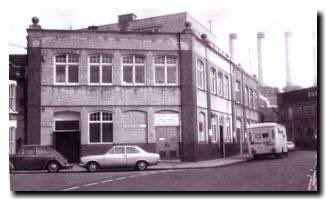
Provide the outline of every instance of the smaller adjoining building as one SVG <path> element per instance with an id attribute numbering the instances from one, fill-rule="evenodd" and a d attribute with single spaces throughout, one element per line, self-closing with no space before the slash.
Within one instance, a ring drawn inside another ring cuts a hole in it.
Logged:
<path id="1" fill-rule="evenodd" d="M 285 125 L 287 132 L 288 140 L 295 142 L 296 146 L 303 149 L 316 149 L 317 123 L 318 117 L 317 113 L 318 107 L 318 99 L 317 86 L 308 88 L 281 93 L 277 95 L 278 100 L 279 118 L 279 123 Z"/>
<path id="2" fill-rule="evenodd" d="M 25 138 L 26 126 L 26 105 L 25 100 L 27 95 L 26 90 L 25 68 L 27 65 L 27 55 L 10 55 L 9 58 L 9 154 L 15 154 L 17 150 L 21 145 L 25 143 L 26 137 Z"/>

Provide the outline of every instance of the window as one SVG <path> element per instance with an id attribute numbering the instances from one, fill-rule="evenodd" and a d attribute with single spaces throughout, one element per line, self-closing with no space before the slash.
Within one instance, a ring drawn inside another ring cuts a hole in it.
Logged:
<path id="1" fill-rule="evenodd" d="M 235 97 L 236 101 L 236 102 L 241 103 L 241 94 L 240 83 L 241 82 L 237 81 L 235 83 L 235 91 L 236 99 Z"/>
<path id="2" fill-rule="evenodd" d="M 229 98 L 229 77 L 227 76 L 225 76 L 225 86 L 224 84 L 225 88 L 224 90 L 225 92 L 225 97 L 228 98 Z"/>
<path id="3" fill-rule="evenodd" d="M 114 147 L 112 152 L 111 150 L 110 152 L 112 154 L 125 154 L 125 147 Z"/>
<path id="4" fill-rule="evenodd" d="M 19 154 L 24 155 L 35 155 L 35 148 L 33 147 L 29 147 L 31 148 L 22 148 L 19 153 Z"/>
<path id="5" fill-rule="evenodd" d="M 201 112 L 200 114 L 199 112 L 199 119 L 198 130 L 199 128 L 198 133 L 198 141 L 199 143 L 203 143 L 207 142 L 206 129 L 206 118 L 205 114 Z"/>
<path id="6" fill-rule="evenodd" d="M 249 107 L 253 108 L 253 91 L 251 88 L 249 91 Z"/>
<path id="7" fill-rule="evenodd" d="M 55 131 L 58 132 L 62 131 L 65 132 L 70 131 L 72 132 L 79 131 L 79 121 L 77 120 L 66 120 L 62 121 L 57 120 L 56 122 L 55 120 Z"/>
<path id="8" fill-rule="evenodd" d="M 132 147 L 126 147 L 126 151 L 128 155 L 129 154 L 139 153 L 139 152 L 136 148 Z"/>
<path id="9" fill-rule="evenodd" d="M 127 55 L 129 56 L 125 56 L 122 58 L 123 68 L 123 82 L 124 84 L 135 85 L 144 85 L 145 83 L 145 59 L 143 56 L 133 55 Z"/>
<path id="10" fill-rule="evenodd" d="M 248 101 L 249 103 L 249 96 L 248 92 L 249 94 L 249 90 L 248 86 L 245 86 L 245 98 L 244 96 L 245 100 L 244 98 L 244 104 L 248 106 L 249 106 Z"/>
<path id="11" fill-rule="evenodd" d="M 216 94 L 217 90 L 216 86 L 217 88 L 216 74 L 216 70 L 212 68 L 211 71 L 211 82 L 210 86 L 211 90 L 211 93 Z"/>
<path id="12" fill-rule="evenodd" d="M 226 130 L 225 138 L 226 142 L 231 142 L 231 137 L 230 122 L 230 118 L 227 117 L 225 120 Z"/>
<path id="13" fill-rule="evenodd" d="M 173 85 L 177 84 L 177 59 L 172 57 L 164 56 L 163 57 L 159 57 L 155 58 L 155 83 L 158 84 L 169 84 Z"/>
<path id="14" fill-rule="evenodd" d="M 37 147 L 36 150 L 36 154 L 39 155 L 47 155 L 51 154 L 51 151 L 47 148 L 41 147 Z"/>
<path id="15" fill-rule="evenodd" d="M 113 141 L 113 125 L 112 114 L 107 112 L 94 112 L 96 113 L 91 113 L 89 116 L 89 142 L 92 143 L 112 143 Z"/>
<path id="16" fill-rule="evenodd" d="M 97 54 L 99 55 L 95 55 L 89 56 L 89 83 L 97 85 L 112 84 L 112 56 L 101 54 Z"/>
<path id="17" fill-rule="evenodd" d="M 257 96 L 257 93 L 254 89 L 253 94 L 253 107 L 255 110 L 256 106 Z"/>
<path id="18" fill-rule="evenodd" d="M 268 133 L 262 133 L 262 138 L 268 138 L 269 134 L 268 136 Z"/>
<path id="19" fill-rule="evenodd" d="M 204 63 L 202 61 L 198 60 L 197 61 L 197 80 L 198 88 L 203 89 L 205 89 L 205 83 L 204 68 Z"/>
<path id="20" fill-rule="evenodd" d="M 72 55 L 69 54 L 65 55 L 60 55 L 55 57 L 55 83 L 60 84 L 77 84 L 79 81 L 78 75 L 79 73 L 79 57 L 76 55 Z"/>
<path id="21" fill-rule="evenodd" d="M 222 96 L 223 96 L 224 92 L 223 89 L 224 91 L 223 78 L 223 74 L 220 72 L 218 72 L 218 94 Z"/>
<path id="22" fill-rule="evenodd" d="M 288 120 L 292 120 L 293 118 L 293 111 L 292 107 L 288 107 Z"/>
<path id="23" fill-rule="evenodd" d="M 212 118 L 212 125 L 211 130 L 212 128 L 212 135 L 213 133 L 212 137 L 212 141 L 214 142 L 217 142 L 218 140 L 218 131 L 217 120 L 218 120 L 217 116 L 214 115 Z"/>
<path id="24" fill-rule="evenodd" d="M 16 83 L 14 84 L 10 84 L 9 87 L 9 111 L 16 111 Z"/>
<path id="25" fill-rule="evenodd" d="M 15 154 L 16 152 L 16 144 L 15 142 L 16 138 L 15 140 L 16 134 L 16 128 L 14 127 L 10 127 L 9 130 L 9 154 Z"/>

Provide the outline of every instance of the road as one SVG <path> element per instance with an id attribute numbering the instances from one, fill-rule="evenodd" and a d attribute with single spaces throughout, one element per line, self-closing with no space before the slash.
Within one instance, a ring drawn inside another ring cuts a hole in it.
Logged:
<path id="1" fill-rule="evenodd" d="M 113 170 L 95 173 L 79 172 L 67 173 L 63 172 L 55 174 L 51 174 L 43 172 L 23 173 L 15 173 L 10 175 L 11 183 L 11 190 L 16 191 L 303 191 L 307 190 L 308 179 L 306 176 L 314 165 L 316 152 L 314 151 L 298 151 L 291 152 L 287 158 L 270 158 L 258 160 L 253 160 L 243 163 L 220 167 L 212 168 L 192 169 L 170 170 L 149 170 L 144 172 L 124 170 Z"/>

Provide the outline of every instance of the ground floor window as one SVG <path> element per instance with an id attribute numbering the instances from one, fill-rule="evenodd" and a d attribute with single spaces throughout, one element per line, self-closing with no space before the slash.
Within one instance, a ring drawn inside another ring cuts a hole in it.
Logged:
<path id="1" fill-rule="evenodd" d="M 14 127 L 10 127 L 9 130 L 9 154 L 15 154 L 16 152 L 16 145 L 15 141 L 16 135 L 16 128 Z"/>
<path id="2" fill-rule="evenodd" d="M 198 141 L 199 143 L 203 143 L 207 142 L 206 131 L 206 118 L 205 114 L 201 112 L 200 114 L 199 112 L 199 116 L 198 131 Z"/>
<path id="3" fill-rule="evenodd" d="M 108 112 L 93 112 L 95 113 L 90 113 L 89 118 L 89 142 L 92 143 L 112 143 L 113 141 L 113 127 L 112 114 Z"/>
<path id="4" fill-rule="evenodd" d="M 212 128 L 211 126 L 212 132 L 212 141 L 214 142 L 218 142 L 218 126 L 217 121 L 218 123 L 217 119 L 218 120 L 217 116 L 214 115 L 212 118 Z"/>
<path id="5" fill-rule="evenodd" d="M 225 120 L 226 133 L 225 136 L 225 142 L 231 142 L 231 135 L 230 122 L 230 118 L 227 117 Z"/>

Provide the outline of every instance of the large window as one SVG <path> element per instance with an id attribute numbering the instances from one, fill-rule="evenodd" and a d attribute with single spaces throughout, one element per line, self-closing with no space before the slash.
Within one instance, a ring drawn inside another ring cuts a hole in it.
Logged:
<path id="1" fill-rule="evenodd" d="M 199 116 L 198 131 L 198 141 L 199 143 L 203 143 L 207 142 L 206 127 L 206 118 L 205 114 L 201 112 L 200 114 L 199 112 Z"/>
<path id="2" fill-rule="evenodd" d="M 248 86 L 245 86 L 245 92 L 244 99 L 245 97 L 244 102 L 244 104 L 248 106 L 249 106 L 248 101 L 249 103 L 249 90 Z"/>
<path id="3" fill-rule="evenodd" d="M 224 87 L 225 85 L 224 94 L 227 99 L 229 98 L 229 77 L 227 76 L 225 76 L 225 82 Z"/>
<path id="4" fill-rule="evenodd" d="M 212 68 L 211 69 L 210 77 L 211 81 L 210 79 L 211 84 L 210 82 L 211 93 L 216 94 L 217 90 L 217 85 L 216 74 L 216 70 Z"/>
<path id="5" fill-rule="evenodd" d="M 218 142 L 218 119 L 216 115 L 215 114 L 212 118 L 211 126 L 213 127 L 211 127 L 212 131 L 212 142 Z"/>
<path id="6" fill-rule="evenodd" d="M 254 102 L 253 97 L 253 91 L 251 88 L 249 91 L 249 107 L 253 108 L 253 100 Z"/>
<path id="7" fill-rule="evenodd" d="M 231 132 L 230 123 L 230 119 L 228 116 L 225 120 L 226 130 L 225 138 L 226 142 L 231 142 Z"/>
<path id="8" fill-rule="evenodd" d="M 60 84 L 77 84 L 79 81 L 79 59 L 78 55 L 74 55 L 69 54 L 65 55 L 60 55 L 55 57 L 55 83 Z"/>
<path id="9" fill-rule="evenodd" d="M 202 61 L 198 60 L 197 60 L 197 82 L 198 88 L 203 89 L 205 89 L 205 82 L 204 67 L 204 63 Z"/>
<path id="10" fill-rule="evenodd" d="M 16 138 L 15 138 L 16 136 L 16 128 L 14 127 L 10 127 L 9 130 L 9 154 L 15 154 L 16 152 L 16 142 L 15 144 Z"/>
<path id="11" fill-rule="evenodd" d="M 90 114 L 89 115 L 89 142 L 92 143 L 112 143 L 113 141 L 113 123 L 112 114 L 107 112 L 95 112 Z"/>
<path id="12" fill-rule="evenodd" d="M 12 83 L 9 86 L 9 111 L 16 111 L 16 84 Z"/>
<path id="13" fill-rule="evenodd" d="M 123 68 L 123 82 L 124 84 L 137 85 L 144 85 L 145 83 L 145 57 L 136 55 L 127 55 L 129 56 L 125 56 L 122 58 Z"/>
<path id="14" fill-rule="evenodd" d="M 253 92 L 253 108 L 256 108 L 257 97 L 257 93 L 255 89 Z"/>
<path id="15" fill-rule="evenodd" d="M 224 83 L 223 78 L 223 74 L 220 72 L 218 72 L 218 94 L 222 96 L 224 95 L 224 91 L 222 90 L 224 90 L 224 86 L 223 81 Z"/>
<path id="16" fill-rule="evenodd" d="M 241 89 L 240 83 L 241 82 L 237 81 L 235 83 L 235 96 L 236 102 L 241 103 L 241 90 L 240 87 Z"/>
<path id="17" fill-rule="evenodd" d="M 177 79 L 177 59 L 173 57 L 163 56 L 161 57 L 159 57 L 155 58 L 155 83 L 158 84 L 167 85 L 165 84 L 172 85 L 176 85 L 178 80 Z"/>
<path id="18" fill-rule="evenodd" d="M 98 54 L 99 55 L 95 55 L 89 56 L 89 83 L 92 84 L 99 85 L 112 84 L 112 57 L 108 55 Z"/>

